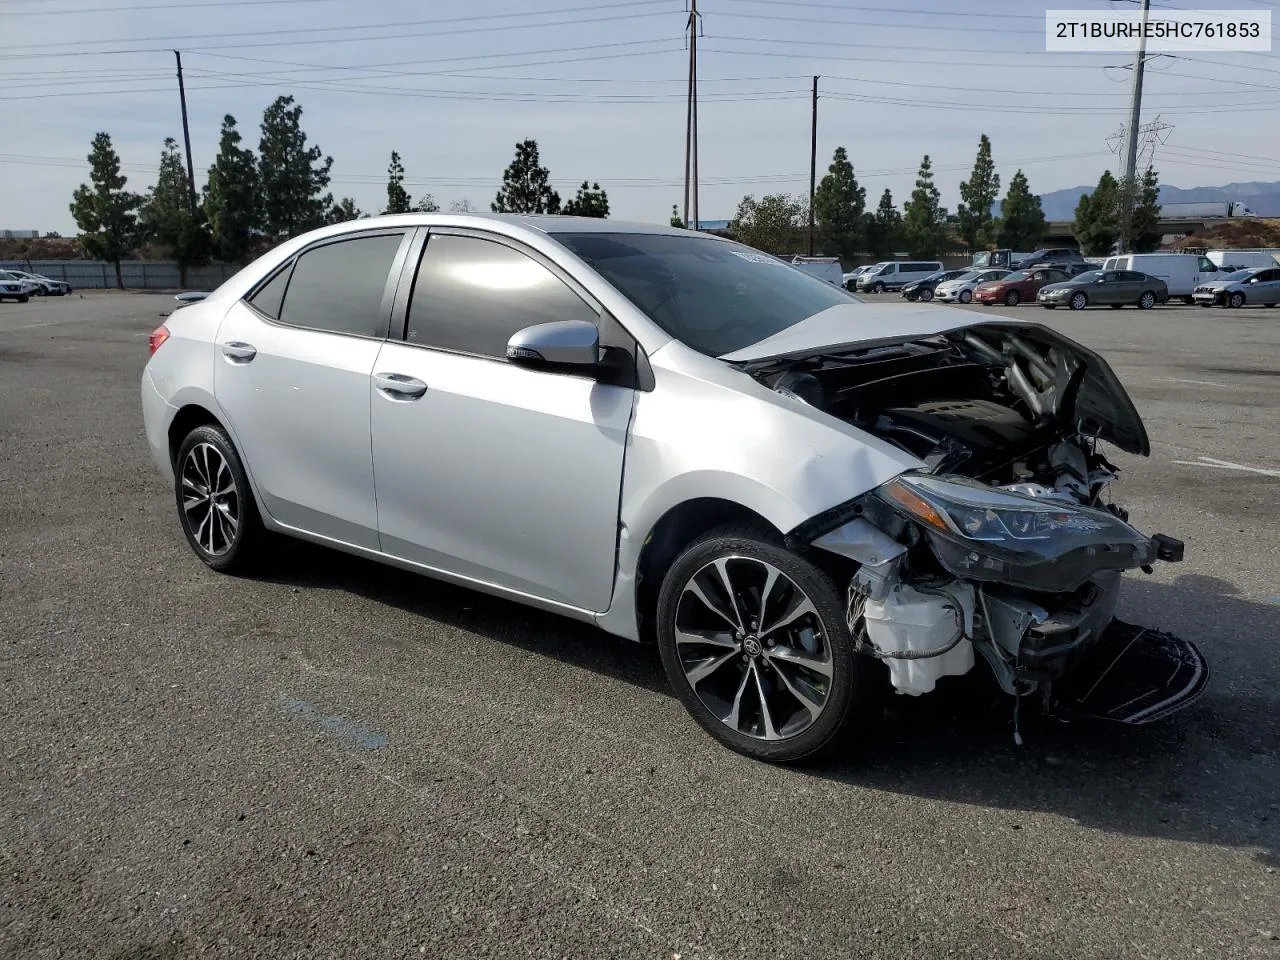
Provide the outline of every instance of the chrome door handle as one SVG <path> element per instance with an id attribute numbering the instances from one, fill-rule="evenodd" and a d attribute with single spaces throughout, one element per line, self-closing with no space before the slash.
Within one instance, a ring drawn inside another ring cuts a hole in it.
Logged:
<path id="1" fill-rule="evenodd" d="M 222 343 L 221 348 L 224 355 L 234 362 L 246 363 L 252 360 L 256 355 L 256 348 L 250 344 L 240 341 L 231 341 Z"/>
<path id="2" fill-rule="evenodd" d="M 427 385 L 421 380 L 397 373 L 377 373 L 373 375 L 376 388 L 393 399 L 400 400 L 415 400 L 424 395 L 427 390 Z"/>

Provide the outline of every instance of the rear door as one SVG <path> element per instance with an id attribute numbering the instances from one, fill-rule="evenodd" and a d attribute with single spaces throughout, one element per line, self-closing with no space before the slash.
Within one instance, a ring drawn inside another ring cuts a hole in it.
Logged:
<path id="1" fill-rule="evenodd" d="M 282 525 L 373 550 L 379 545 L 369 433 L 369 380 L 388 328 L 395 278 L 407 244 L 407 230 L 383 230 L 326 239 L 303 251 L 227 312 L 217 332 L 214 390 L 268 514 Z"/>
<path id="2" fill-rule="evenodd" d="M 1280 303 L 1280 269 L 1263 270 L 1245 283 L 1246 297 L 1250 303 Z"/>
<path id="3" fill-rule="evenodd" d="M 390 555 L 513 592 L 585 610 L 602 611 L 609 607 L 614 579 L 623 460 L 634 397 L 633 386 L 604 382 L 583 374 L 539 371 L 507 362 L 506 343 L 519 330 L 539 323 L 577 319 L 600 324 L 602 343 L 624 351 L 639 349 L 570 276 L 539 254 L 505 238 L 477 231 L 432 229 L 417 267 L 409 263 L 402 286 L 412 284 L 405 325 L 383 349 L 373 372 L 371 426 L 381 548 Z"/>

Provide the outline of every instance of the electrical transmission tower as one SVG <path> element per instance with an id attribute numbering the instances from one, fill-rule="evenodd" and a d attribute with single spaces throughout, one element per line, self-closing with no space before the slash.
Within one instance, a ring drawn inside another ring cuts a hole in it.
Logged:
<path id="1" fill-rule="evenodd" d="M 1161 121 L 1159 114 L 1155 120 L 1139 127 L 1136 151 L 1136 160 L 1134 169 L 1135 177 L 1141 171 L 1153 166 L 1157 146 L 1166 144 L 1175 126 Z M 1106 140 L 1112 153 L 1120 154 L 1128 145 L 1128 128 L 1127 124 L 1123 124 Z"/>

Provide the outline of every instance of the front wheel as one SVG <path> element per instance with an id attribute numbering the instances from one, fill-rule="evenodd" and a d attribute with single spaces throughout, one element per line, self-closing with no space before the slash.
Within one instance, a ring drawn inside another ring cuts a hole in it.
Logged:
<path id="1" fill-rule="evenodd" d="M 1154 293 L 1147 291 L 1142 294 L 1138 302 L 1139 309 L 1148 310 L 1153 309 L 1156 303 L 1156 297 Z"/>
<path id="2" fill-rule="evenodd" d="M 175 495 L 181 526 L 191 548 L 204 563 L 214 570 L 231 573 L 245 570 L 252 564 L 264 538 L 262 523 L 240 459 L 229 437 L 221 427 L 206 424 L 191 431 L 180 446 L 175 462 Z"/>
<path id="3" fill-rule="evenodd" d="M 830 577 L 811 562 L 785 549 L 774 534 L 748 524 L 733 524 L 708 532 L 683 551 L 666 574 L 658 600 L 657 631 L 659 648 L 667 677 L 687 710 L 711 736 L 739 753 L 770 762 L 796 762 L 835 746 L 852 721 L 874 702 L 872 673 L 864 659 L 856 655 L 839 592 Z"/>
<path id="4" fill-rule="evenodd" d="M 925 289 L 920 292 L 919 297 L 920 301 L 929 302 L 934 299 L 934 291 L 931 289 Z"/>
<path id="5" fill-rule="evenodd" d="M 1231 294 L 1228 301 L 1228 306 L 1232 308 L 1241 308 L 1245 303 L 1246 299 L 1244 294 L 1238 291 Z"/>
<path id="6" fill-rule="evenodd" d="M 1004 299 L 1005 304 L 1010 307 L 1016 307 L 1020 302 L 1020 296 L 1017 290 L 1011 290 L 1006 295 Z"/>
<path id="7" fill-rule="evenodd" d="M 1069 305 L 1070 309 L 1078 311 L 1086 308 L 1088 304 L 1088 297 L 1082 292 L 1078 292 L 1071 297 Z"/>
<path id="8" fill-rule="evenodd" d="M 957 297 L 962 304 L 967 304 L 971 302 L 972 298 L 972 292 L 968 290 L 962 290 Z"/>

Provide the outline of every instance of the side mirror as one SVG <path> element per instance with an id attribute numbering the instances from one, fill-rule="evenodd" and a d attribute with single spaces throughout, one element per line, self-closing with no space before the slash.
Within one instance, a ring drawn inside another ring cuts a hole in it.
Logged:
<path id="1" fill-rule="evenodd" d="M 578 320 L 548 322 L 524 328 L 509 338 L 506 351 L 507 360 L 518 365 L 536 368 L 578 368 L 583 371 L 597 368 L 601 358 L 598 327 L 594 323 Z"/>

